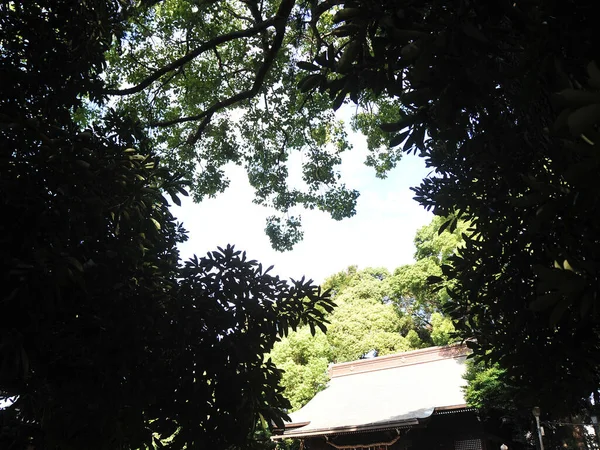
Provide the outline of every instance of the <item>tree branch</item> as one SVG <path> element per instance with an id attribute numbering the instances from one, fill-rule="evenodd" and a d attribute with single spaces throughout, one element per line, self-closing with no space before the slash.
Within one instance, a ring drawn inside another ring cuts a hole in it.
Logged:
<path id="1" fill-rule="evenodd" d="M 261 9 L 256 2 L 249 1 L 245 2 L 252 15 L 256 24 L 263 22 Z M 266 52 L 268 48 L 268 43 L 267 34 L 263 30 L 261 38 L 262 49 Z"/>
<path id="2" fill-rule="evenodd" d="M 226 5 L 221 7 L 225 10 L 236 19 L 245 21 L 250 23 L 254 23 L 254 22 L 251 18 L 238 14 L 228 6 Z"/>
<path id="3" fill-rule="evenodd" d="M 271 67 L 283 43 L 287 22 L 296 0 L 283 0 L 275 16 L 269 20 L 275 28 L 275 35 L 271 47 L 265 56 L 263 63 L 257 72 L 254 82 L 252 87 L 233 96 L 215 103 L 210 107 L 198 115 L 149 124 L 152 126 L 159 127 L 169 126 L 181 123 L 201 120 L 208 117 L 209 119 L 202 122 L 196 132 L 187 139 L 188 144 L 194 144 L 200 137 L 207 125 L 210 118 L 218 111 L 245 100 L 252 98 L 258 94 Z"/>
<path id="4" fill-rule="evenodd" d="M 327 0 L 320 3 L 316 0 L 312 0 L 310 5 L 311 9 L 311 19 L 309 23 L 310 28 L 316 41 L 315 46 L 315 51 L 318 55 L 319 50 L 323 47 L 323 40 L 319 32 L 318 27 L 318 22 L 320 19 L 322 14 L 337 5 L 343 4 L 345 0 Z"/>
<path id="5" fill-rule="evenodd" d="M 106 89 L 101 91 L 102 94 L 123 96 L 137 93 L 143 90 L 165 74 L 177 69 L 186 64 L 201 54 L 222 44 L 233 40 L 253 36 L 272 26 L 277 26 L 279 18 L 278 14 L 270 19 L 260 23 L 253 27 L 243 30 L 237 31 L 222 35 L 208 41 L 182 57 L 154 72 L 137 85 L 126 89 Z"/>
<path id="6" fill-rule="evenodd" d="M 206 115 L 198 127 L 197 131 L 189 136 L 186 143 L 190 145 L 191 145 L 197 141 L 208 125 L 214 113 L 211 113 Z"/>

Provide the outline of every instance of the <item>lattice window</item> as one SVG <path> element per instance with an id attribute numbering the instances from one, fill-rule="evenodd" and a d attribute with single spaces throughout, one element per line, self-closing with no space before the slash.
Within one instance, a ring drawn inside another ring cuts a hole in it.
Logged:
<path id="1" fill-rule="evenodd" d="M 481 450 L 483 449 L 482 445 L 482 441 L 479 439 L 468 439 L 466 440 L 461 440 L 455 441 L 455 450 Z"/>

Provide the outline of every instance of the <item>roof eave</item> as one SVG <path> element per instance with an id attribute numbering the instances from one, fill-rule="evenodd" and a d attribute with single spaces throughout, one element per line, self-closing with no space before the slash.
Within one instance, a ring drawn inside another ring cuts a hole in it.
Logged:
<path id="1" fill-rule="evenodd" d="M 321 436 L 347 434 L 361 432 L 383 431 L 383 430 L 399 428 L 406 428 L 419 425 L 419 419 L 410 419 L 396 422 L 389 422 L 377 424 L 337 427 L 312 430 L 302 431 L 301 430 L 288 432 L 285 429 L 282 434 L 274 435 L 270 439 L 279 440 L 289 438 L 301 438 Z"/>
<path id="2" fill-rule="evenodd" d="M 286 424 L 285 428 L 282 433 L 280 428 L 274 432 L 280 431 L 281 433 L 271 436 L 271 440 L 279 440 L 289 438 L 302 438 L 331 435 L 347 434 L 365 432 L 380 431 L 398 428 L 407 428 L 419 425 L 421 421 L 415 418 L 406 420 L 368 425 L 345 426 L 303 431 L 299 429 L 311 423 L 310 422 L 294 423 Z M 470 407 L 466 404 L 455 405 L 435 408 L 432 415 L 466 412 L 476 411 L 476 408 Z"/>

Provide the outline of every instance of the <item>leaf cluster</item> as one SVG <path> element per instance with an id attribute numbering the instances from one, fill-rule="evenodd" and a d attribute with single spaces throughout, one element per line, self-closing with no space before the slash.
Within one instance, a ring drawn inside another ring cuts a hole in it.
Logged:
<path id="1" fill-rule="evenodd" d="M 164 0 L 150 6 L 142 4 L 128 20 L 126 36 L 115 42 L 108 55 L 107 84 L 98 94 L 119 96 L 113 100 L 129 114 L 135 116 L 149 129 L 167 165 L 184 173 L 196 200 L 216 195 L 228 186 L 226 168 L 228 164 L 242 165 L 247 171 L 249 182 L 255 190 L 257 203 L 274 209 L 278 213 L 267 219 L 266 231 L 274 247 L 279 250 L 289 249 L 302 238 L 299 215 L 289 216 L 296 206 L 325 211 L 337 220 L 354 215 L 358 193 L 342 183 L 336 167 L 341 161 L 340 154 L 350 147 L 342 124 L 336 120 L 325 96 L 313 95 L 309 101 L 295 88 L 301 76 L 294 62 L 311 46 L 305 39 L 306 5 L 296 4 L 293 0 L 260 2 Z M 302 169 L 297 171 L 303 182 L 292 186 L 288 183 L 293 152 L 302 160 Z"/>

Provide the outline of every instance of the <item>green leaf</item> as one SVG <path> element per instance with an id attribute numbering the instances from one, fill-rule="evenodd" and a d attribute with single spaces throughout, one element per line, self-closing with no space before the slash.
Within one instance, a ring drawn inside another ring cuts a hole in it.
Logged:
<path id="1" fill-rule="evenodd" d="M 380 129 L 385 132 L 395 132 L 400 131 L 407 127 L 412 125 L 416 119 L 414 116 L 409 116 L 402 119 L 397 122 L 389 123 L 383 123 L 379 125 Z"/>
<path id="2" fill-rule="evenodd" d="M 332 107 L 336 112 L 339 108 L 340 108 L 343 103 L 345 99 L 347 94 L 345 90 L 342 90 L 336 97 L 333 102 Z"/>
<path id="3" fill-rule="evenodd" d="M 568 298 L 564 298 L 556 304 L 549 318 L 549 325 L 553 326 L 557 325 L 563 318 L 568 309 L 571 304 Z"/>
<path id="4" fill-rule="evenodd" d="M 600 103 L 600 93 L 583 90 L 573 89 L 565 89 L 551 97 L 558 106 L 569 107 L 580 107 Z"/>
<path id="5" fill-rule="evenodd" d="M 530 304 L 530 309 L 534 311 L 542 311 L 547 309 L 551 307 L 561 300 L 564 296 L 559 293 L 549 293 L 543 295 L 537 296 Z"/>
<path id="6" fill-rule="evenodd" d="M 593 88 L 600 89 L 600 69 L 595 61 L 591 61 L 587 66 L 587 71 L 589 78 L 589 85 Z"/>
<path id="7" fill-rule="evenodd" d="M 356 24 L 351 23 L 339 27 L 335 29 L 330 33 L 333 35 L 339 37 L 346 37 L 351 36 L 357 33 L 361 30 L 361 27 Z"/>
<path id="8" fill-rule="evenodd" d="M 404 142 L 410 133 L 410 130 L 407 131 L 402 133 L 397 134 L 391 139 L 389 143 L 389 147 L 392 148 L 397 146 Z"/>
<path id="9" fill-rule="evenodd" d="M 445 280 L 441 277 L 432 275 L 427 278 L 427 283 L 430 284 L 435 284 L 443 282 Z"/>
<path id="10" fill-rule="evenodd" d="M 361 47 L 362 43 L 358 40 L 354 40 L 349 42 L 336 66 L 337 72 L 344 73 L 350 70 L 357 57 Z"/>
<path id="11" fill-rule="evenodd" d="M 589 292 L 588 292 L 583 295 L 581 299 L 580 312 L 580 318 L 585 319 L 588 315 L 594 303 L 592 296 Z"/>
<path id="12" fill-rule="evenodd" d="M 70 257 L 66 257 L 67 261 L 78 271 L 83 273 L 84 269 L 82 265 L 76 258 L 72 257 L 68 256 Z"/>
<path id="13" fill-rule="evenodd" d="M 585 132 L 592 127 L 600 122 L 600 104 L 593 104 L 578 109 L 571 113 L 568 118 L 568 125 L 570 130 L 573 135 L 578 136 Z"/>
<path id="14" fill-rule="evenodd" d="M 348 7 L 338 11 L 333 18 L 333 23 L 339 23 L 343 21 L 347 21 L 357 17 L 361 16 L 362 12 L 359 8 L 354 8 Z"/>
<path id="15" fill-rule="evenodd" d="M 424 128 L 419 129 L 414 126 L 410 135 L 406 141 L 403 147 L 403 151 L 406 152 L 410 151 L 415 145 L 420 148 L 422 145 L 422 141 L 424 134 Z"/>
<path id="16" fill-rule="evenodd" d="M 298 84 L 298 86 L 301 92 L 305 93 L 310 91 L 320 84 L 325 78 L 322 74 L 312 74 L 303 78 Z"/>
<path id="17" fill-rule="evenodd" d="M 173 202 L 174 203 L 178 206 L 181 206 L 181 201 L 178 196 L 174 193 L 173 192 L 169 192 L 169 194 Z"/>
<path id="18" fill-rule="evenodd" d="M 84 169 L 89 169 L 90 167 L 90 163 L 86 161 L 80 160 L 76 160 L 75 162 L 77 165 L 78 166 Z"/>
<path id="19" fill-rule="evenodd" d="M 451 224 L 453 220 L 454 219 L 448 219 L 441 225 L 438 231 L 438 235 L 441 235 Z"/>
<path id="20" fill-rule="evenodd" d="M 304 61 L 300 61 L 296 63 L 298 64 L 297 65 L 300 69 L 308 71 L 318 71 L 322 69 L 318 66 L 309 62 Z"/>

